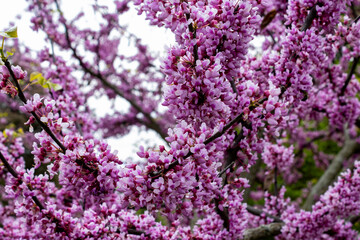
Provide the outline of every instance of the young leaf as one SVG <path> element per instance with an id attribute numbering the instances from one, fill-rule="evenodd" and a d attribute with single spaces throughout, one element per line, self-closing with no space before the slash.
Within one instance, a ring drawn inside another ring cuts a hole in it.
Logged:
<path id="1" fill-rule="evenodd" d="M 52 83 L 49 81 L 48 80 L 47 84 L 46 84 L 42 87 L 47 88 L 50 90 L 53 89 L 55 91 L 61 90 L 63 88 L 58 84 Z"/>
<path id="2" fill-rule="evenodd" d="M 16 26 L 9 29 L 6 31 L 0 31 L 0 36 L 2 36 L 6 38 L 16 38 L 18 37 L 17 32 L 17 27 Z"/>
<path id="3" fill-rule="evenodd" d="M 42 86 L 44 87 L 44 86 L 47 82 L 47 80 L 42 76 L 38 79 L 38 83 Z"/>
<path id="4" fill-rule="evenodd" d="M 34 72 L 30 74 L 30 82 L 32 82 L 39 79 L 42 75 L 42 74 L 38 72 Z"/>
<path id="5" fill-rule="evenodd" d="M 59 85 L 51 82 L 51 79 L 45 79 L 45 78 L 41 73 L 37 72 L 34 72 L 30 74 L 30 82 L 32 82 L 32 84 L 38 84 L 42 86 L 43 88 L 54 89 L 52 90 L 57 91 L 63 88 Z"/>

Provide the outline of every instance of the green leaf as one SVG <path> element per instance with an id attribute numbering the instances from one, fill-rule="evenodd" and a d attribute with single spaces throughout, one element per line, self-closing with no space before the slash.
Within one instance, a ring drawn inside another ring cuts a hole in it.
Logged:
<path id="1" fill-rule="evenodd" d="M 38 72 L 34 72 L 30 74 L 30 82 L 32 82 L 39 79 L 41 76 L 42 78 L 42 74 Z"/>
<path id="2" fill-rule="evenodd" d="M 18 37 L 17 30 L 17 26 L 13 27 L 9 29 L 6 31 L 0 31 L 0 36 L 2 36 L 6 38 L 16 38 Z"/>
<path id="3" fill-rule="evenodd" d="M 41 76 L 38 80 L 38 83 L 42 86 L 44 86 L 46 83 L 47 82 L 45 78 Z"/>
<path id="4" fill-rule="evenodd" d="M 8 113 L 6 112 L 0 112 L 0 118 L 3 117 L 7 117 L 8 115 Z"/>
<path id="5" fill-rule="evenodd" d="M 57 84 L 49 82 L 48 85 L 49 85 L 49 89 L 53 89 L 55 91 L 61 90 L 63 88 L 58 84 Z"/>
<path id="6" fill-rule="evenodd" d="M 61 90 L 62 88 L 59 84 L 53 83 L 49 80 L 51 79 L 45 79 L 41 73 L 37 72 L 34 72 L 30 74 L 30 82 L 32 82 L 32 84 L 38 84 L 42 86 L 43 88 L 52 89 L 55 91 Z"/>

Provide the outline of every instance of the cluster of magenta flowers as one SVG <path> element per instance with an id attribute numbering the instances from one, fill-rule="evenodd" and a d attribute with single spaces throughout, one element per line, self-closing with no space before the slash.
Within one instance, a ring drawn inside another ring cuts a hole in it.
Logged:
<path id="1" fill-rule="evenodd" d="M 13 97 L 17 95 L 17 91 L 16 88 L 11 82 L 9 78 L 10 76 L 8 69 L 4 66 L 1 66 L 0 73 L 0 81 L 1 79 L 0 86 L 0 90 L 3 94 L 4 93 L 11 95 Z M 20 80 L 25 78 L 26 76 L 26 72 L 25 72 L 18 66 L 14 67 L 13 65 L 12 68 L 12 69 L 16 77 Z"/>
<path id="2" fill-rule="evenodd" d="M 0 69 L 0 102 L 23 117 L 26 131 L 12 125 L 0 114 L 0 123 L 8 126 L 0 135 L 0 236 L 6 239 L 259 239 L 270 237 L 277 239 L 358 239 L 358 232 L 354 230 L 360 213 L 360 164 L 355 158 L 359 144 L 360 106 L 357 64 L 360 56 L 360 20 L 354 14 L 360 6 L 359 1 L 289 0 L 248 1 L 244 0 L 156 0 L 114 1 L 110 7 L 96 2 L 92 7 L 99 20 L 98 26 L 91 28 L 76 25 L 86 14 L 81 12 L 72 20 L 67 19 L 58 0 L 28 0 L 30 11 L 34 13 L 32 29 L 44 32 L 52 49 L 44 48 L 33 58 L 2 57 Z M 174 34 L 176 41 L 157 68 L 155 55 L 135 36 L 119 23 L 121 15 L 131 8 L 132 1 L 140 15 L 144 14 L 151 25 L 167 28 Z M 138 159 L 120 159 L 106 142 L 106 138 L 125 136 L 135 127 L 155 132 L 164 141 L 163 145 L 141 147 L 137 153 Z M 325 173 L 315 182 L 307 182 L 295 198 L 289 188 L 309 173 L 300 168 L 309 161 L 309 151 L 314 165 Z M 113 114 L 97 119 L 87 99 L 104 95 L 114 108 Z M 252 52 L 252 40 L 260 36 L 265 37 L 260 54 Z M 137 51 L 130 56 L 122 53 L 121 43 L 125 38 Z M 339 144 L 336 156 L 322 145 L 316 144 L 320 140 Z M 57 51 L 70 54 L 74 60 L 65 60 Z M 127 108 L 119 110 L 117 104 L 126 102 Z M 135 65 L 135 71 L 125 68 L 130 63 Z M 351 167 L 337 176 L 346 165 Z M 26 49 L 19 52 L 26 55 L 30 52 Z"/>

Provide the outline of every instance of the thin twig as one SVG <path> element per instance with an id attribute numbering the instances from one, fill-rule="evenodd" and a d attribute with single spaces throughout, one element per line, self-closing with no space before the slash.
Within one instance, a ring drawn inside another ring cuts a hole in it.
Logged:
<path id="1" fill-rule="evenodd" d="M 12 167 L 8 162 L 2 153 L 1 151 L 0 154 L 0 159 L 4 165 L 5 167 L 13 177 L 19 181 L 19 184 L 22 184 L 23 182 L 19 177 L 19 175 Z M 45 209 L 45 207 L 44 206 L 36 196 L 32 196 L 32 198 L 34 202 L 39 208 L 41 210 Z M 29 190 L 33 191 L 32 187 L 28 185 L 26 186 L 30 189 Z"/>
<path id="2" fill-rule="evenodd" d="M 359 62 L 359 57 L 355 57 L 357 58 L 354 58 L 352 66 L 350 72 L 348 74 L 344 84 L 342 88 L 341 89 L 340 96 L 344 96 L 346 89 L 351 80 L 352 77 L 355 72 L 357 65 Z"/>
<path id="3" fill-rule="evenodd" d="M 18 90 L 18 95 L 21 101 L 25 104 L 27 103 L 27 100 L 16 77 L 11 67 L 11 65 L 9 61 L 7 60 L 6 59 L 4 63 L 8 70 L 12 78 L 15 85 Z M 49 135 L 56 143 L 61 149 L 64 153 L 66 150 L 66 149 L 64 145 L 60 142 L 48 126 L 41 121 L 39 116 L 33 111 L 31 113 L 40 125 Z"/>
<path id="4" fill-rule="evenodd" d="M 235 164 L 235 162 L 232 162 L 224 168 L 218 175 L 219 178 L 222 174 L 223 174 L 231 167 L 233 167 L 231 166 Z"/>
<path id="5" fill-rule="evenodd" d="M 18 174 L 11 166 L 1 152 L 0 153 L 0 158 L 3 163 L 5 167 L 10 173 L 14 178 L 18 179 Z"/>
<path id="6" fill-rule="evenodd" d="M 30 112 L 38 123 L 46 133 L 50 136 L 52 140 L 56 143 L 63 153 L 65 153 L 67 149 L 60 141 L 46 124 L 42 122 L 40 118 L 35 111 Z M 11 67 L 11 66 L 10 62 L 6 59 L 4 63 L 8 70 L 18 91 L 18 95 L 21 101 L 26 104 L 27 100 L 15 75 Z M 86 165 L 82 160 L 76 158 L 75 162 L 82 167 L 87 170 L 94 173 L 96 176 L 97 174 L 97 169 L 94 169 Z"/>

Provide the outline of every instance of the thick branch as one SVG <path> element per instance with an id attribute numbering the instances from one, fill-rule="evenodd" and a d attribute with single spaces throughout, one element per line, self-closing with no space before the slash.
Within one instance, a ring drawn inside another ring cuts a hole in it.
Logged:
<path id="1" fill-rule="evenodd" d="M 360 144 L 353 140 L 346 140 L 342 149 L 336 156 L 327 169 L 316 184 L 312 189 L 304 204 L 303 208 L 308 211 L 310 211 L 314 202 L 315 198 L 319 196 L 325 192 L 330 184 L 333 182 L 341 170 L 343 162 L 349 158 L 352 155 L 359 150 Z"/>
<path id="2" fill-rule="evenodd" d="M 227 207 L 223 207 L 223 210 L 220 209 L 219 206 L 220 199 L 215 199 L 215 210 L 216 212 L 220 217 L 223 221 L 223 227 L 229 231 L 230 227 L 230 225 L 228 209 Z"/>
<path id="3" fill-rule="evenodd" d="M 279 235 L 281 232 L 281 228 L 283 227 L 284 223 L 270 223 L 270 224 L 259 226 L 260 227 L 245 230 L 243 238 L 243 240 L 250 240 L 265 239 Z"/>
<path id="4" fill-rule="evenodd" d="M 301 31 L 305 31 L 311 27 L 313 21 L 316 17 L 317 16 L 316 7 L 318 5 L 314 5 L 310 10 L 310 11 L 305 20 L 302 27 L 301 26 Z"/>

